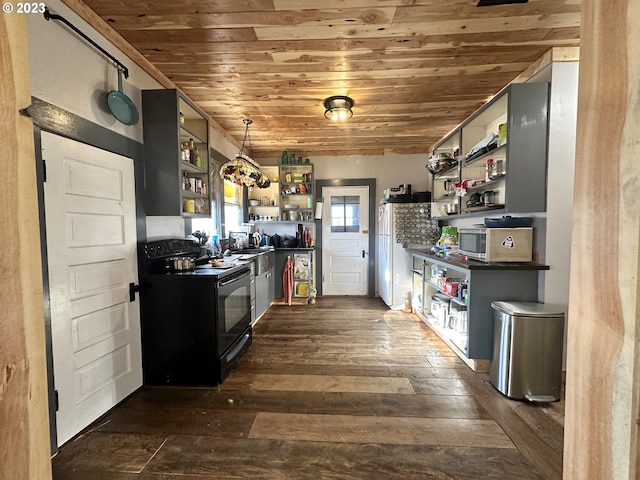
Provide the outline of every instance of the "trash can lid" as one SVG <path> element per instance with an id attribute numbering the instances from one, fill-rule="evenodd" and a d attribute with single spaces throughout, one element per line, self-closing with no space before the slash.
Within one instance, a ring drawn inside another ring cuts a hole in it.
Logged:
<path id="1" fill-rule="evenodd" d="M 564 311 L 559 306 L 533 302 L 518 302 L 496 301 L 491 303 L 491 307 L 496 310 L 500 311 L 509 315 L 519 316 L 540 317 L 564 317 Z"/>

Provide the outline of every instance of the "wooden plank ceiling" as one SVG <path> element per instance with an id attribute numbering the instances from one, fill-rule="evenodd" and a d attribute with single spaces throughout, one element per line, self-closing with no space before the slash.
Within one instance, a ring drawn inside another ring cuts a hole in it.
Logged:
<path id="1" fill-rule="evenodd" d="M 552 47 L 579 45 L 580 0 L 531 0 L 524 4 L 478 7 L 477 0 L 187 0 L 181 2 L 112 0 L 82 0 L 232 136 L 242 142 L 245 117 L 254 120 L 249 130 L 253 158 L 279 157 L 282 150 L 295 151 L 305 156 L 353 154 L 428 153 L 429 147 Z M 324 119 L 323 99 L 333 95 L 349 95 L 355 102 L 353 118 L 342 123 Z"/>

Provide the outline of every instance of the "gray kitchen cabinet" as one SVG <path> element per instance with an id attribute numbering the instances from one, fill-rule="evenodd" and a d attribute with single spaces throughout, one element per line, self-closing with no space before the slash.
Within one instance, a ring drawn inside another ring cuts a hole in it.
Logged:
<path id="1" fill-rule="evenodd" d="M 144 136 L 146 195 L 145 209 L 147 215 L 198 217 L 209 217 L 211 213 L 209 166 L 209 118 L 176 89 L 142 90 L 142 107 L 144 122 Z"/>
<path id="2" fill-rule="evenodd" d="M 546 210 L 546 182 L 549 105 L 549 84 L 545 82 L 534 83 L 510 84 L 432 148 L 432 154 L 447 154 L 458 160 L 458 166 L 432 176 L 433 216 L 437 218 L 449 218 L 463 215 L 472 216 L 476 214 L 542 212 Z M 470 155 L 476 145 L 493 133 L 498 136 L 495 148 L 478 150 L 475 155 Z M 464 188 L 464 195 L 457 195 L 454 190 L 455 183 Z M 489 176 L 486 171 L 487 164 L 499 166 Z M 455 204 L 454 213 L 447 213 L 448 204 Z M 498 135 L 503 124 L 502 135 Z"/>
<path id="3" fill-rule="evenodd" d="M 270 305 L 272 300 L 269 299 L 270 286 L 269 288 L 270 279 L 273 275 L 272 270 L 269 270 L 255 277 L 256 287 L 256 319 L 258 319 L 266 312 Z"/>
<path id="4" fill-rule="evenodd" d="M 274 298 L 284 298 L 283 278 L 287 257 L 291 257 L 293 268 L 294 281 L 292 298 L 308 298 L 311 292 L 311 288 L 313 284 L 313 267 L 312 263 L 313 253 L 313 249 L 299 248 L 286 250 L 277 250 L 276 253 L 274 279 Z"/>
<path id="5" fill-rule="evenodd" d="M 493 345 L 493 320 L 491 302 L 503 300 L 538 302 L 538 274 L 540 270 L 548 270 L 548 266 L 535 263 L 518 264 L 477 262 L 443 259 L 424 252 L 408 249 L 412 256 L 413 290 L 412 295 L 414 312 L 437 333 L 468 366 L 476 371 L 488 371 Z M 463 322 L 457 322 L 449 318 L 451 310 L 447 312 L 444 321 L 432 312 L 432 295 L 445 293 L 440 280 L 443 278 L 454 278 L 467 283 L 465 299 L 449 296 L 444 297 L 453 305 L 453 312 L 463 311 Z"/>
<path id="6" fill-rule="evenodd" d="M 279 221 L 280 217 L 280 213 L 279 209 L 280 199 L 279 170 L 277 166 L 264 166 L 260 168 L 262 173 L 270 179 L 270 183 L 268 188 L 255 188 L 247 189 L 248 205 L 248 222 L 255 223 Z"/>
<path id="7" fill-rule="evenodd" d="M 300 252 L 295 252 L 293 256 L 293 269 L 294 285 L 293 296 L 300 298 L 310 298 L 311 290 L 313 284 L 312 251 L 302 251 Z"/>
<path id="8" fill-rule="evenodd" d="M 267 311 L 274 299 L 274 279 L 275 261 L 276 255 L 272 252 L 259 255 L 256 259 L 256 274 L 255 281 L 255 303 L 256 321 Z"/>
<path id="9" fill-rule="evenodd" d="M 314 211 L 314 175 L 313 164 L 307 163 L 299 164 L 283 164 L 279 166 L 280 210 L 280 221 L 303 222 L 308 222 L 313 221 Z"/>
<path id="10" fill-rule="evenodd" d="M 255 262 L 251 262 L 250 266 L 251 270 L 250 290 L 251 302 L 251 324 L 254 325 L 257 319 L 256 310 L 256 300 L 257 302 L 256 293 L 256 287 Z"/>
<path id="11" fill-rule="evenodd" d="M 269 305 L 271 305 L 276 297 L 275 296 L 275 262 L 272 266 L 269 271 L 268 280 L 268 301 Z"/>
<path id="12" fill-rule="evenodd" d="M 275 255 L 274 282 L 274 298 L 284 298 L 283 283 L 283 274 L 288 254 L 290 253 L 276 250 Z"/>

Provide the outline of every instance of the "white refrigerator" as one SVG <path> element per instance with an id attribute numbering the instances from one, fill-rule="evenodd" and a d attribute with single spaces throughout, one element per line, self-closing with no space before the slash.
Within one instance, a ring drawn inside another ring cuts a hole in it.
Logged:
<path id="1" fill-rule="evenodd" d="M 396 242 L 396 233 L 394 227 L 397 204 L 388 203 L 380 206 L 378 214 L 378 285 L 380 297 L 392 309 L 402 309 L 405 305 L 405 295 L 412 289 L 411 278 L 411 255 L 403 248 L 402 244 Z"/>

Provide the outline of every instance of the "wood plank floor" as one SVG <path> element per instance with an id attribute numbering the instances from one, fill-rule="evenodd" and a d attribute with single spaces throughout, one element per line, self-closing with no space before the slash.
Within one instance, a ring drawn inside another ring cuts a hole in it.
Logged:
<path id="1" fill-rule="evenodd" d="M 537 406 L 506 399 L 490 385 L 487 375 L 472 372 L 431 330 L 412 314 L 391 311 L 378 299 L 354 297 L 321 297 L 315 305 L 273 305 L 255 327 L 253 346 L 222 386 L 212 388 L 143 387 L 64 446 L 52 460 L 55 480 L 120 480 L 317 479 L 561 479 L 562 473 L 563 402 Z"/>

